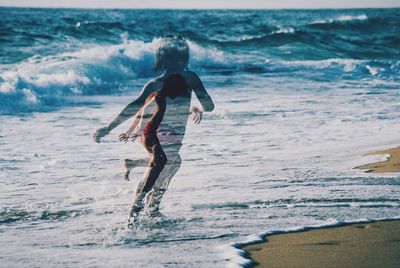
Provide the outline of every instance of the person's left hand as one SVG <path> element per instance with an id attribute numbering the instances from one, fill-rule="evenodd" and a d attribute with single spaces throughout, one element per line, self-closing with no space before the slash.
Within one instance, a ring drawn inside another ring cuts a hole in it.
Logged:
<path id="1" fill-rule="evenodd" d="M 202 116 L 203 112 L 202 110 L 195 106 L 193 108 L 192 106 L 191 113 L 195 114 L 193 115 L 193 119 L 194 123 L 199 124 L 200 124 L 201 120 L 202 120 Z"/>

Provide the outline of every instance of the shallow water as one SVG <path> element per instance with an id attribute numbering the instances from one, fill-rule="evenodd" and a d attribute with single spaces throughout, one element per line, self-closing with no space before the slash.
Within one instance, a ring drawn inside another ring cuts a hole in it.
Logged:
<path id="1" fill-rule="evenodd" d="M 99 145 L 91 140 L 92 130 L 108 123 L 130 99 L 134 98 L 151 74 L 150 69 L 156 34 L 150 32 L 147 37 L 128 31 L 127 40 L 105 41 L 96 47 L 86 48 L 79 44 L 69 50 L 62 47 L 48 55 L 35 45 L 27 44 L 32 53 L 14 60 L 4 58 L 1 74 L 0 161 L 0 224 L 2 265 L 9 267 L 53 266 L 186 267 L 218 267 L 229 265 L 232 257 L 223 246 L 232 242 L 241 241 L 249 235 L 271 230 L 360 219 L 397 217 L 400 211 L 400 177 L 396 174 L 369 174 L 351 168 L 378 159 L 382 156 L 361 156 L 366 152 L 398 145 L 398 120 L 400 113 L 399 57 L 396 48 L 388 43 L 382 49 L 390 54 L 382 57 L 373 53 L 361 58 L 356 54 L 341 56 L 333 55 L 285 59 L 284 54 L 266 57 L 275 50 L 291 51 L 282 44 L 265 52 L 247 43 L 235 44 L 224 50 L 222 45 L 211 42 L 227 42 L 229 36 L 244 37 L 248 32 L 214 37 L 222 40 L 202 41 L 191 36 L 192 68 L 199 72 L 216 104 L 215 112 L 205 114 L 200 125 L 189 124 L 182 151 L 183 164 L 162 200 L 160 217 L 143 219 L 140 225 L 132 230 L 127 228 L 127 215 L 134 187 L 144 172 L 143 167 L 133 171 L 131 182 L 124 182 L 120 170 L 123 158 L 141 158 L 146 154 L 138 144 L 117 143 L 118 134 L 126 128 L 126 124 L 117 129 Z M 338 31 L 352 31 L 360 35 L 378 19 L 384 24 L 399 24 L 391 19 L 400 11 L 396 10 L 308 11 L 297 20 L 305 24 L 325 18 L 325 26 L 319 22 L 319 28 L 332 27 L 325 33 L 346 36 Z M 92 16 L 126 14 L 131 11 L 65 11 L 66 16 L 80 21 L 76 12 Z M 284 26 L 284 11 L 259 12 L 276 28 Z M 245 19 L 244 13 L 226 11 L 219 18 Z M 13 9 L 25 19 L 39 11 Z M 105 45 L 110 53 L 99 59 L 98 54 Z M 371 32 L 370 40 L 387 40 Z M 127 77 L 117 73 L 128 67 Z M 198 12 L 196 19 L 203 20 L 204 13 Z M 94 58 L 100 63 L 92 70 Z M 252 59 L 245 51 L 255 51 Z M 134 70 L 146 70 L 139 76 Z M 289 19 L 286 26 L 297 24 Z M 349 22 L 354 28 L 341 26 Z M 62 53 L 71 53 L 71 59 Z M 117 72 L 108 76 L 111 69 Z M 76 26 L 76 20 L 68 23 Z"/>

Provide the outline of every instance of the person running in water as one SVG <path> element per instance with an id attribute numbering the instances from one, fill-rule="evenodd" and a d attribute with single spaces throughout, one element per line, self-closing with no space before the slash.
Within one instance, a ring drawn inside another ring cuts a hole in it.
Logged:
<path id="1" fill-rule="evenodd" d="M 120 141 L 127 141 L 130 137 L 133 141 L 139 136 L 144 147 L 151 156 L 151 158 L 148 164 L 148 170 L 144 178 L 137 188 L 135 199 L 130 213 L 130 217 L 136 217 L 143 207 L 139 200 L 143 197 L 150 191 L 167 162 L 167 157 L 164 151 L 157 136 L 157 130 L 164 118 L 164 115 L 167 109 L 166 97 L 168 97 L 173 100 L 179 97 L 187 97 L 188 93 L 188 85 L 182 76 L 178 74 L 173 74 L 166 79 L 161 89 L 153 93 L 147 98 L 143 107 L 136 115 L 132 124 L 128 131 L 120 135 Z M 150 114 L 151 116 L 146 123 L 142 131 L 142 123 L 144 118 Z M 148 111 L 153 103 L 155 104 L 155 108 L 152 114 Z M 125 176 L 125 178 L 129 177 L 129 171 Z"/>
<path id="2" fill-rule="evenodd" d="M 106 136 L 115 128 L 133 116 L 142 108 L 150 94 L 162 88 L 165 81 L 171 74 L 180 74 L 184 79 L 188 87 L 188 92 L 186 96 L 179 98 L 179 101 L 173 101 L 169 104 L 167 98 L 168 108 L 165 113 L 164 118 L 157 131 L 160 144 L 163 144 L 163 149 L 168 161 L 159 175 L 151 190 L 148 194 L 144 206 L 157 211 L 163 195 L 169 184 L 172 178 L 177 172 L 181 164 L 181 158 L 179 152 L 182 146 L 182 142 L 186 129 L 188 119 L 190 112 L 194 113 L 193 119 L 195 123 L 200 123 L 203 112 L 213 111 L 214 107 L 213 101 L 204 87 L 202 82 L 196 73 L 187 69 L 189 58 L 189 48 L 188 44 L 184 39 L 174 36 L 168 36 L 160 39 L 156 49 L 156 59 L 154 71 L 163 71 L 163 74 L 153 79 L 146 83 L 138 97 L 133 101 L 127 105 L 111 123 L 104 127 L 98 129 L 94 132 L 93 137 L 96 142 L 100 142 L 102 138 Z M 193 91 L 200 103 L 200 107 L 194 107 L 190 110 L 190 105 Z M 125 161 L 125 167 L 129 174 L 133 161 Z"/>

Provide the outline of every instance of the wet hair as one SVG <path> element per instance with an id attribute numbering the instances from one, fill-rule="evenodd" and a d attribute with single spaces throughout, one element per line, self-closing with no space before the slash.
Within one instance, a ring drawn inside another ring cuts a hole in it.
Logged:
<path id="1" fill-rule="evenodd" d="M 152 68 L 156 71 L 164 71 L 166 68 L 166 63 L 172 61 L 183 61 L 185 68 L 188 64 L 189 60 L 189 47 L 187 42 L 184 38 L 174 35 L 169 35 L 162 37 L 158 43 L 156 50 L 156 55 L 155 66 Z"/>
<path id="2" fill-rule="evenodd" d="M 164 93 L 169 97 L 173 99 L 179 96 L 184 96 L 188 91 L 188 85 L 186 81 L 181 75 L 177 74 L 173 74 L 169 76 L 168 76 L 165 81 L 164 80 L 163 86 L 160 91 Z"/>

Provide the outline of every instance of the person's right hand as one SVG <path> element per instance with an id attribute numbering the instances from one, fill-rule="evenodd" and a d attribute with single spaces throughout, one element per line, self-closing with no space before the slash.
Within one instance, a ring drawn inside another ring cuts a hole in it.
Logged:
<path id="1" fill-rule="evenodd" d="M 119 135 L 119 141 L 123 142 L 124 140 L 125 144 L 129 139 L 129 134 L 125 133 L 123 133 Z"/>
<path id="2" fill-rule="evenodd" d="M 100 128 L 94 131 L 93 136 L 93 140 L 94 138 L 95 142 L 100 143 L 100 139 L 104 137 L 110 133 L 110 131 L 108 127 L 102 127 L 104 128 Z"/>
<path id="3" fill-rule="evenodd" d="M 135 132 L 130 135 L 130 140 L 133 142 L 135 142 L 136 138 L 140 137 L 141 135 L 142 134 L 138 131 Z"/>

